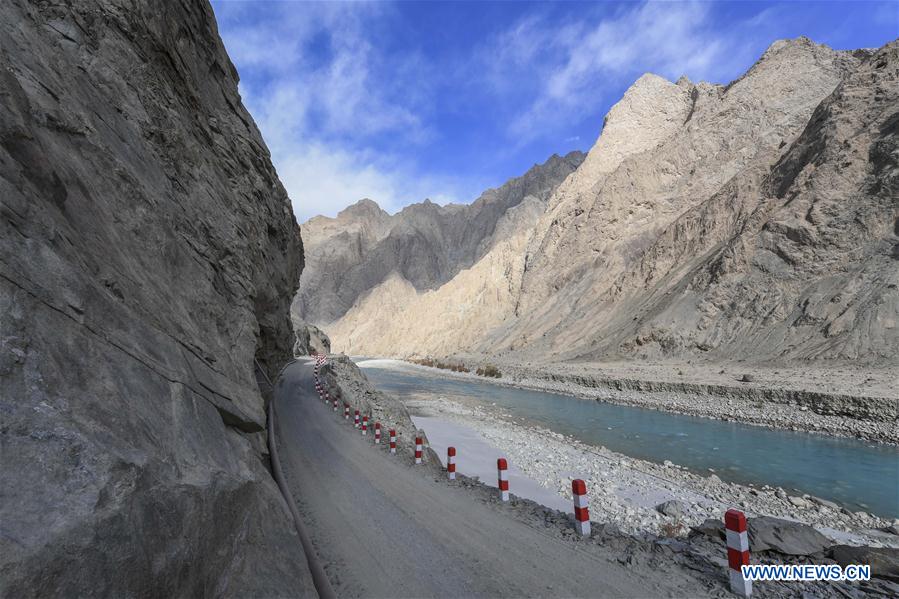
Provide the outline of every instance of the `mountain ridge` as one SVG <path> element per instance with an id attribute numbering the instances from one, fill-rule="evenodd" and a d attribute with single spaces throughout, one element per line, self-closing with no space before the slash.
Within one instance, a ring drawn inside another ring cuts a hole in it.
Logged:
<path id="1" fill-rule="evenodd" d="M 839 229 L 852 226 L 853 218 L 840 216 L 837 228 L 821 225 L 829 237 L 815 237 L 777 196 L 803 194 L 792 172 L 833 171 L 813 163 L 818 159 L 841 160 L 837 151 L 831 157 L 812 151 L 823 142 L 809 135 L 843 131 L 845 143 L 870 147 L 869 158 L 855 160 L 842 176 L 826 175 L 844 186 L 848 204 L 830 202 L 817 220 L 839 212 L 867 214 L 863 235 L 876 237 L 871 246 L 892 248 L 887 225 L 896 218 L 886 197 L 895 192 L 891 163 L 895 141 L 888 109 L 870 110 L 891 97 L 896 41 L 876 51 L 840 51 L 800 38 L 776 41 L 744 75 L 727 85 L 667 81 L 651 74 L 641 77 L 607 115 L 600 137 L 579 168 L 562 182 L 529 232 L 520 255 L 507 252 L 503 269 L 486 254 L 484 272 L 501 272 L 495 282 L 469 281 L 472 291 L 468 299 L 458 288 L 479 266 L 478 262 L 439 289 L 409 295 L 396 302 L 397 315 L 371 309 L 369 297 L 384 301 L 383 294 L 368 294 L 328 329 L 336 349 L 372 355 L 402 356 L 470 351 L 530 359 L 538 355 L 559 360 L 635 357 L 658 359 L 690 356 L 706 359 L 884 361 L 899 351 L 896 324 L 896 262 L 861 246 L 862 237 L 839 237 Z M 818 264 L 832 264 L 845 284 L 864 288 L 850 311 Z M 849 135 L 842 121 L 886 127 L 885 132 L 869 136 Z M 488 292 L 506 297 L 502 306 L 482 300 Z M 854 79 L 864 78 L 878 93 L 865 94 Z M 883 276 L 871 274 L 864 264 L 880 262 Z M 879 160 L 885 167 L 868 177 L 866 168 Z M 474 337 L 455 328 L 468 325 L 480 331 Z M 842 305 L 839 317 L 820 302 Z M 816 130 L 815 120 L 832 122 Z M 848 251 L 856 257 L 845 260 L 837 258 Z M 827 197 L 827 185 L 814 197 Z"/>
<path id="2" fill-rule="evenodd" d="M 535 165 L 522 175 L 511 179 L 499 187 L 487 189 L 472 203 L 441 206 L 428 200 L 407 206 L 392 216 L 371 200 L 363 199 L 340 212 L 336 218 L 317 216 L 300 225 L 308 260 L 293 307 L 294 319 L 324 325 L 343 315 L 363 293 L 384 281 L 395 269 L 419 291 L 434 288 L 449 280 L 462 269 L 470 266 L 497 242 L 496 227 L 501 227 L 505 234 L 523 224 L 513 219 L 520 211 L 508 212 L 520 204 L 544 203 L 556 188 L 583 160 L 582 152 L 574 151 L 562 156 L 553 154 L 544 163 Z"/>

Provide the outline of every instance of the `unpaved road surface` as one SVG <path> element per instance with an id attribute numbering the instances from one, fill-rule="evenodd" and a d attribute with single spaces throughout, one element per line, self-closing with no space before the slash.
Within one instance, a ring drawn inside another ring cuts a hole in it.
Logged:
<path id="1" fill-rule="evenodd" d="M 276 387 L 277 437 L 282 465 L 312 541 L 336 593 L 343 597 L 494 597 L 498 596 L 621 597 L 695 596 L 704 593 L 684 573 L 643 568 L 638 572 L 619 563 L 612 550 L 550 536 L 547 532 L 511 516 L 503 505 L 478 502 L 465 488 L 442 481 L 424 466 L 413 466 L 407 455 L 389 455 L 385 445 L 375 446 L 371 435 L 365 437 L 321 403 L 314 391 L 312 369 L 309 363 L 295 363 L 286 369 Z"/>

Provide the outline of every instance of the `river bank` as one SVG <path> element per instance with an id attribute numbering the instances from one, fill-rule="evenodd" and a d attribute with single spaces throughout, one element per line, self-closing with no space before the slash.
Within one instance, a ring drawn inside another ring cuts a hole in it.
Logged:
<path id="1" fill-rule="evenodd" d="M 899 545 L 899 527 L 886 530 L 899 522 L 851 512 L 808 497 L 790 496 L 780 489 L 767 487 L 755 488 L 725 483 L 715 476 L 701 476 L 672 464 L 659 465 L 618 454 L 603 447 L 591 446 L 484 406 L 442 398 L 408 397 L 417 384 L 398 390 L 371 392 L 368 382 L 353 385 L 378 404 L 388 396 L 406 406 L 417 428 L 423 428 L 428 477 L 439 483 L 468 488 L 474 500 L 501 508 L 496 499 L 495 464 L 497 454 L 509 458 L 513 497 L 503 510 L 549 536 L 574 541 L 571 509 L 570 482 L 572 475 L 587 480 L 594 531 L 584 548 L 616 547 L 618 561 L 629 564 L 639 577 L 639 568 L 647 564 L 653 572 L 664 570 L 674 577 L 688 572 L 702 576 L 703 586 L 720 584 L 725 567 L 722 515 L 729 506 L 745 510 L 757 534 L 752 563 L 834 563 L 842 546 L 855 545 L 860 555 L 885 555 L 876 572 L 893 572 Z M 804 583 L 759 583 L 759 596 L 790 597 L 805 593 L 823 597 L 890 595 L 899 587 L 881 577 L 863 585 Z M 458 481 L 448 482 L 440 465 L 449 443 L 457 447 Z M 789 525 L 789 521 L 810 522 L 827 536 L 806 543 L 799 540 L 820 534 L 802 524 Z M 674 500 L 677 505 L 664 515 L 655 509 L 659 502 Z M 381 361 L 361 361 L 366 378 L 381 368 L 366 368 Z M 696 587 L 691 595 L 728 594 Z M 780 548 L 767 546 L 759 539 L 773 536 Z M 763 515 L 781 515 L 783 520 L 757 517 Z M 757 527 L 775 526 L 764 533 Z"/>
<path id="2" fill-rule="evenodd" d="M 570 480 L 575 477 L 584 479 L 590 491 L 591 511 L 595 520 L 612 523 L 631 534 L 679 535 L 711 518 L 718 518 L 730 507 L 740 508 L 750 516 L 769 515 L 809 524 L 836 542 L 873 546 L 899 547 L 899 535 L 882 530 L 894 525 L 899 533 L 899 521 L 874 516 L 863 511 L 852 512 L 829 501 L 806 495 L 792 495 L 782 488 L 767 486 L 746 486 L 724 481 L 713 473 L 702 476 L 670 462 L 661 465 L 629 457 L 601 447 L 595 447 L 538 426 L 516 422 L 510 413 L 441 397 L 421 398 L 405 402 L 418 423 L 422 421 L 429 438 L 438 438 L 442 421 L 472 429 L 526 475 L 542 487 L 570 501 Z M 670 501 L 677 504 L 669 506 L 669 516 L 660 512 L 656 507 Z"/>
<path id="3" fill-rule="evenodd" d="M 734 365 L 660 364 L 520 364 L 493 360 L 503 374 L 501 378 L 485 378 L 472 373 L 438 370 L 442 375 L 477 380 L 519 388 L 561 393 L 579 398 L 767 427 L 776 429 L 809 432 L 895 445 L 899 444 L 899 367 L 864 370 L 849 368 L 815 368 L 797 369 Z M 447 361 L 462 364 L 473 371 L 487 362 L 482 356 L 452 356 Z M 396 361 L 415 368 L 437 370 L 409 362 Z M 739 382 L 745 376 L 749 381 Z"/>

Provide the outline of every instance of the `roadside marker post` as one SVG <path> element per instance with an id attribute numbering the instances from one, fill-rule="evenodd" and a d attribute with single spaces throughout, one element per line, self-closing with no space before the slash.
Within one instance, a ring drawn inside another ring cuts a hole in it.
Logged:
<path id="1" fill-rule="evenodd" d="M 333 400 L 333 410 L 335 413 L 338 412 L 338 402 L 336 398 L 334 399 Z"/>
<path id="2" fill-rule="evenodd" d="M 349 420 L 350 410 L 349 405 L 348 403 L 344 403 L 344 416 L 345 420 Z"/>
<path id="3" fill-rule="evenodd" d="M 449 480 L 455 480 L 456 476 L 456 463 L 455 465 L 456 447 L 448 447 L 447 452 L 447 474 Z"/>
<path id="4" fill-rule="evenodd" d="M 375 422 L 374 427 L 374 440 L 375 444 L 380 444 L 381 438 L 381 426 L 380 422 Z"/>
<path id="5" fill-rule="evenodd" d="M 497 461 L 498 475 L 498 482 L 499 494 L 501 501 L 505 502 L 509 501 L 509 492 L 508 469 L 507 459 L 503 458 L 499 458 Z"/>
<path id="6" fill-rule="evenodd" d="M 354 410 L 354 428 L 359 428 L 360 422 L 360 417 L 359 410 Z"/>
<path id="7" fill-rule="evenodd" d="M 396 431 L 393 429 L 389 429 L 389 450 L 391 454 L 396 454 Z"/>
<path id="8" fill-rule="evenodd" d="M 749 565 L 749 550 L 747 526 L 745 514 L 737 509 L 730 509 L 724 514 L 730 587 L 734 593 L 743 597 L 750 597 L 752 590 L 752 581 L 744 578 L 741 571 L 741 565 Z"/>
<path id="9" fill-rule="evenodd" d="M 361 426 L 362 435 L 367 435 L 368 421 L 368 417 L 367 415 L 362 417 L 362 428 Z"/>
<path id="10" fill-rule="evenodd" d="M 415 448 L 415 464 L 417 465 L 422 463 L 422 448 L 423 446 L 422 441 L 422 437 L 416 437 L 415 442 L 416 443 Z"/>
<path id="11" fill-rule="evenodd" d="M 587 491 L 585 482 L 579 478 L 572 481 L 572 488 L 575 519 L 577 532 L 582 536 L 589 536 L 591 532 Z"/>

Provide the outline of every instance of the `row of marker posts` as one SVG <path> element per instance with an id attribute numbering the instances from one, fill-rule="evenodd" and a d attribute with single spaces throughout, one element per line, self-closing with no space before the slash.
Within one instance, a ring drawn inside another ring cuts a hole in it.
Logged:
<path id="1" fill-rule="evenodd" d="M 740 566 L 749 564 L 749 553 L 746 518 L 744 512 L 730 508 L 725 515 L 725 526 L 730 590 L 741 597 L 750 597 L 752 590 L 752 581 L 743 578 Z M 576 529 L 580 536 L 591 536 L 589 508 L 589 503 L 585 481 L 576 478 L 571 485 Z M 503 502 L 509 501 L 508 461 L 504 458 L 498 458 L 497 462 L 499 499 Z M 449 480 L 456 480 L 456 447 L 448 447 L 447 452 L 446 471 Z M 316 390 L 327 405 L 329 397 L 320 382 L 318 376 L 320 366 L 325 362 L 325 356 L 317 356 L 314 369 Z M 423 452 L 423 437 L 415 437 L 414 464 L 422 464 Z M 390 428 L 388 433 L 389 453 L 396 454 L 396 430 Z M 374 422 L 374 443 L 380 445 L 381 435 L 381 422 Z M 361 417 L 361 430 L 363 435 L 367 435 L 368 423 L 368 415 Z M 354 420 L 354 428 L 360 428 L 360 411 L 355 409 Z M 344 419 L 349 420 L 350 408 L 348 403 L 344 403 Z M 333 405 L 334 412 L 338 411 L 338 402 L 334 398 Z"/>
<path id="2" fill-rule="evenodd" d="M 319 395 L 327 406 L 330 402 L 333 406 L 333 412 L 338 412 L 338 402 L 337 398 L 331 398 L 328 392 L 324 388 L 319 377 L 320 368 L 326 361 L 326 357 L 322 355 L 316 355 L 314 363 L 314 380 L 315 388 Z M 360 415 L 360 410 L 354 410 L 354 428 L 361 429 L 362 435 L 367 435 L 369 420 L 368 415 Z M 389 453 L 396 454 L 396 433 L 395 429 L 389 429 L 388 433 Z M 381 423 L 376 421 L 374 424 L 374 443 L 380 445 L 382 437 L 382 428 Z M 344 402 L 344 419 L 349 421 L 350 413 L 350 407 L 349 403 Z M 420 452 L 421 439 L 416 439 Z"/>

